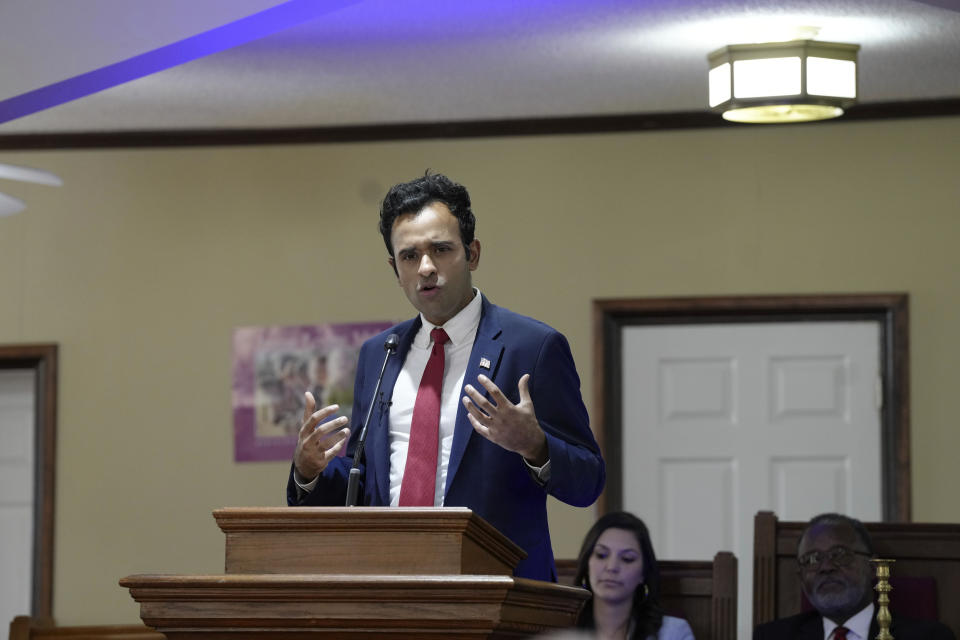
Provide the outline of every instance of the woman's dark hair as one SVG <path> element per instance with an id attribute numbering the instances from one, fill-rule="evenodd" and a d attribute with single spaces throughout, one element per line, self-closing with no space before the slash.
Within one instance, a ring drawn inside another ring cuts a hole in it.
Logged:
<path id="1" fill-rule="evenodd" d="M 475 218 L 471 208 L 470 198 L 466 188 L 441 174 L 431 174 L 428 170 L 423 177 L 393 186 L 384 197 L 380 212 L 379 229 L 390 257 L 394 256 L 391 235 L 394 222 L 399 216 L 418 212 L 426 206 L 435 202 L 442 202 L 458 220 L 461 239 L 466 251 L 467 260 L 471 259 L 469 245 L 474 240 Z"/>
<path id="2" fill-rule="evenodd" d="M 663 609 L 659 602 L 660 592 L 660 581 L 659 570 L 647 527 L 641 520 L 629 512 L 620 511 L 606 514 L 597 520 L 586 535 L 579 553 L 575 584 L 593 592 L 589 580 L 589 561 L 597 541 L 604 531 L 611 528 L 623 529 L 632 532 L 638 541 L 643 561 L 643 582 L 647 587 L 646 592 L 639 586 L 634 593 L 631 617 L 636 622 L 632 639 L 644 640 L 650 636 L 655 636 L 661 627 L 664 614 Z M 593 607 L 589 602 L 584 607 L 578 620 L 578 628 L 594 628 Z"/>

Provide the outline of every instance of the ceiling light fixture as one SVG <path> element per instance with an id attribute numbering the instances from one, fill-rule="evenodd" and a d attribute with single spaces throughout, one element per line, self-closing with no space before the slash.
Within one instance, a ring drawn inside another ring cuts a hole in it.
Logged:
<path id="1" fill-rule="evenodd" d="M 48 171 L 26 167 L 4 164 L 0 164 L 0 179 L 14 180 L 54 186 L 62 186 L 63 182 L 59 177 Z M 14 215 L 26 208 L 26 204 L 20 199 L 0 193 L 0 217 Z"/>
<path id="2" fill-rule="evenodd" d="M 839 117 L 857 99 L 857 55 L 860 45 L 803 40 L 795 40 L 788 42 L 730 45 L 709 53 L 709 106 L 729 121 L 753 123 L 783 123 L 819 120 Z"/>

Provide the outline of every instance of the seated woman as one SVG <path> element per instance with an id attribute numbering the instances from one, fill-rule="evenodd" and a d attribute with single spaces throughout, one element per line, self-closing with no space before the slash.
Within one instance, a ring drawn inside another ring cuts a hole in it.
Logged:
<path id="1" fill-rule="evenodd" d="M 659 602 L 660 581 L 657 563 L 647 528 L 639 518 L 627 512 L 614 512 L 602 516 L 587 533 L 579 554 L 575 584 L 580 585 L 592 592 L 592 600 L 586 603 L 578 621 L 578 627 L 595 630 L 596 637 L 605 640 L 695 640 L 691 628 L 685 620 L 665 615 Z"/>

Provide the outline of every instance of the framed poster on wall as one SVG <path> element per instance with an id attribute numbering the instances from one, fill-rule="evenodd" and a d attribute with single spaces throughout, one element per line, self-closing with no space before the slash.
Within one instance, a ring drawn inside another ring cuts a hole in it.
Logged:
<path id="1" fill-rule="evenodd" d="M 233 330 L 233 373 L 232 396 L 234 424 L 235 460 L 239 462 L 291 460 L 305 408 L 305 392 L 312 391 L 318 407 L 334 404 L 341 406 L 338 415 L 350 416 L 358 352 L 363 342 L 391 326 L 393 321 L 294 326 L 242 327 Z"/>

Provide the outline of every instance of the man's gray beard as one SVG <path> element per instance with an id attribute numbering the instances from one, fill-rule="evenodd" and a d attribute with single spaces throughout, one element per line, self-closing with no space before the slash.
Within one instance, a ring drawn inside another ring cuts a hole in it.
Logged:
<path id="1" fill-rule="evenodd" d="M 841 592 L 828 594 L 822 596 L 815 593 L 808 594 L 809 600 L 816 610 L 825 615 L 831 615 L 847 613 L 854 613 L 860 608 L 859 605 L 864 596 L 861 592 L 855 585 L 850 585 Z"/>

